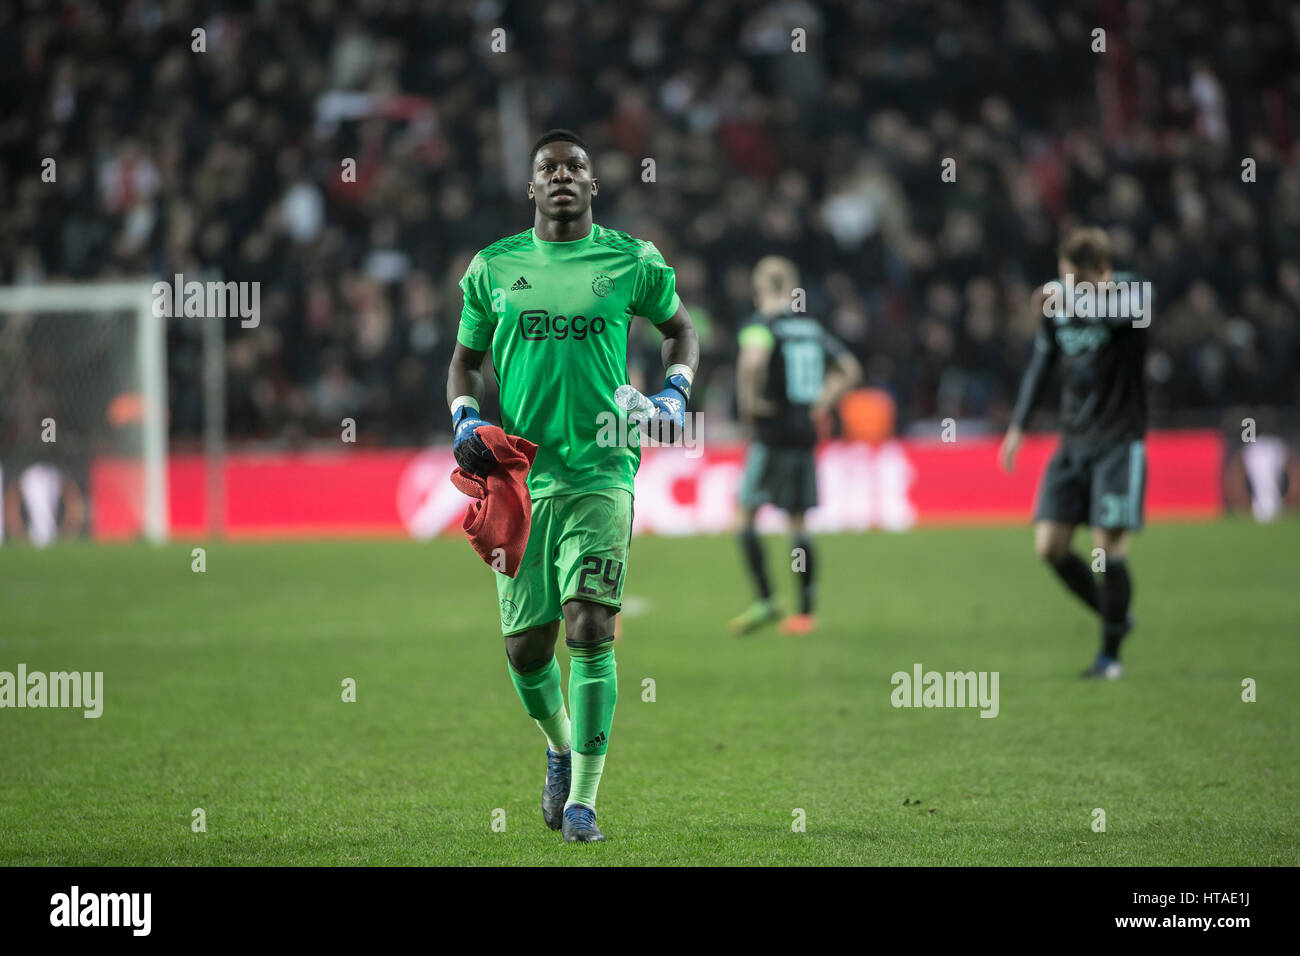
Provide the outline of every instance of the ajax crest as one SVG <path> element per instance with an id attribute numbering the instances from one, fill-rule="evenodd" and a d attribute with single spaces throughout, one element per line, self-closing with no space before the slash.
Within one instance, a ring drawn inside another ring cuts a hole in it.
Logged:
<path id="1" fill-rule="evenodd" d="M 519 612 L 516 604 L 508 598 L 502 597 L 500 600 L 500 605 L 501 619 L 504 626 L 509 627 L 513 623 Z"/>
<path id="2" fill-rule="evenodd" d="M 614 290 L 614 282 L 606 273 L 602 273 L 592 279 L 592 292 L 599 297 L 606 297 Z"/>

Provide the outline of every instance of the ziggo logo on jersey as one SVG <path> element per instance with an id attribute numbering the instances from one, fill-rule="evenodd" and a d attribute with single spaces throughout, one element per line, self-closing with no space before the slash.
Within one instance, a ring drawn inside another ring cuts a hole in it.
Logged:
<path id="1" fill-rule="evenodd" d="M 550 338 L 561 340 L 571 336 L 576 340 L 585 339 L 588 334 L 598 334 L 604 331 L 607 324 L 605 318 L 598 316 L 590 318 L 580 315 L 569 317 L 561 315 L 552 316 L 544 310 L 529 310 L 520 313 L 519 318 L 520 335 L 524 340 L 538 341 Z"/>

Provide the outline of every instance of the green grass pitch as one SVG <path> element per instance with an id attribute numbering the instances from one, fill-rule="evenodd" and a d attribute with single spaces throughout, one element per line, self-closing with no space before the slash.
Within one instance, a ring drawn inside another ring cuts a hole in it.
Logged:
<path id="1" fill-rule="evenodd" d="M 539 818 L 545 744 L 508 683 L 490 574 L 463 541 L 210 545 L 204 573 L 192 573 L 189 545 L 0 549 L 0 669 L 104 671 L 103 717 L 66 710 L 0 709 L 0 864 L 345 864 L 890 864 L 955 865 L 1299 864 L 1300 526 L 1291 520 L 1262 528 L 1242 521 L 1149 527 L 1132 547 L 1137 627 L 1126 648 L 1127 679 L 1116 683 L 1080 682 L 1075 675 L 1095 653 L 1096 624 L 1032 556 L 1028 528 L 934 530 L 821 538 L 821 630 L 812 637 L 727 637 L 723 624 L 749 597 L 732 538 L 636 539 L 624 598 L 634 598 L 617 651 L 621 692 L 599 807 L 606 844 L 566 846 Z M 919 663 L 931 671 L 999 671 L 1000 715 L 985 720 L 973 709 L 894 709 L 889 675 Z M 785 538 L 768 538 L 768 553 L 785 598 L 792 594 Z M 1257 681 L 1257 702 L 1242 702 L 1242 679 Z M 356 680 L 356 703 L 342 701 L 343 679 Z M 206 833 L 191 831 L 193 809 L 205 810 Z M 1092 831 L 1094 808 L 1106 811 L 1106 832 Z M 792 830 L 796 809 L 806 814 L 806 833 Z"/>

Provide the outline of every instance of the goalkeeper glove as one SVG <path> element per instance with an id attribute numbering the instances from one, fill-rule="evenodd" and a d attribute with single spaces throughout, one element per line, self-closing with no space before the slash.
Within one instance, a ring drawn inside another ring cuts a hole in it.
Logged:
<path id="1" fill-rule="evenodd" d="M 461 404 L 453 414 L 454 437 L 453 448 L 455 458 L 459 466 L 466 472 L 484 477 L 495 468 L 497 461 L 480 436 L 476 433 L 479 428 L 488 424 L 470 404 Z"/>
<path id="2" fill-rule="evenodd" d="M 688 367 L 683 365 L 675 365 L 670 368 L 661 391 L 648 398 L 655 409 L 654 421 L 660 423 L 658 427 L 667 430 L 666 443 L 675 443 L 677 436 L 684 432 L 686 408 L 689 400 L 692 383 Z"/>

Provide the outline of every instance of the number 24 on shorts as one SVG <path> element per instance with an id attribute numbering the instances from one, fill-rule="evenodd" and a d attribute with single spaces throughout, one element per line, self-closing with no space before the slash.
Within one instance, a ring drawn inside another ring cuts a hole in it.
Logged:
<path id="1" fill-rule="evenodd" d="M 624 566 L 623 562 L 593 556 L 589 556 L 582 559 L 578 588 L 579 594 L 598 595 L 602 593 L 598 587 L 593 587 L 588 583 L 591 576 L 600 574 L 603 582 L 606 586 L 606 593 L 612 596 L 617 594 Z"/>

